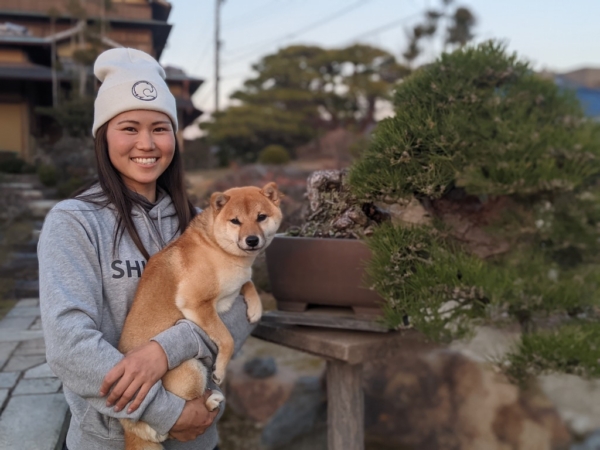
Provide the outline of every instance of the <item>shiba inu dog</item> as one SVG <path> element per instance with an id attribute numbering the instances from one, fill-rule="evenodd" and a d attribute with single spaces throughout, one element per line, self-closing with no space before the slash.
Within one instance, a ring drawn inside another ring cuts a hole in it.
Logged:
<path id="1" fill-rule="evenodd" d="M 262 313 L 261 301 L 251 279 L 251 267 L 258 253 L 270 244 L 281 222 L 280 197 L 276 183 L 269 183 L 262 188 L 254 187 L 233 188 L 221 193 L 214 193 L 210 200 L 210 206 L 193 219 L 183 234 L 149 260 L 139 283 L 131 309 L 126 319 L 119 344 L 119 351 L 125 353 L 145 343 L 183 318 L 190 320 L 202 328 L 219 348 L 211 379 L 221 384 L 234 349 L 233 338 L 217 314 L 229 309 L 238 295 L 242 294 L 247 304 L 247 313 L 250 323 L 258 322 Z M 189 360 L 165 374 L 162 381 L 167 390 L 188 401 L 200 397 L 205 392 L 208 370 L 197 360 Z M 163 449 L 161 443 L 169 437 L 159 434 L 147 424 L 124 419 L 120 421 L 124 427 L 126 450 Z M 214 410 L 224 398 L 221 393 L 216 392 L 206 401 L 207 409 Z"/>

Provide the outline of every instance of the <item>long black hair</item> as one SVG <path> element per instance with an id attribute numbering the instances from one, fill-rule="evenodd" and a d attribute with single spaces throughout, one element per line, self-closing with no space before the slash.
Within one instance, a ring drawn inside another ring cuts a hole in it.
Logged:
<path id="1" fill-rule="evenodd" d="M 128 188 L 123 181 L 121 176 L 111 162 L 109 156 L 107 135 L 108 123 L 106 123 L 97 130 L 95 140 L 95 151 L 98 179 L 73 194 L 72 197 L 97 205 L 104 207 L 112 205 L 117 213 L 117 225 L 115 231 L 113 244 L 116 248 L 125 231 L 129 234 L 136 246 L 147 260 L 151 257 L 143 244 L 133 221 L 131 214 L 133 206 L 140 203 L 139 196 Z M 184 184 L 184 175 L 181 154 L 178 141 L 176 138 L 173 160 L 157 180 L 157 186 L 165 191 L 171 198 L 175 208 L 179 223 L 179 232 L 183 232 L 195 215 L 196 211 L 187 194 Z M 87 188 L 97 182 L 103 191 L 95 193 L 84 193 Z"/>

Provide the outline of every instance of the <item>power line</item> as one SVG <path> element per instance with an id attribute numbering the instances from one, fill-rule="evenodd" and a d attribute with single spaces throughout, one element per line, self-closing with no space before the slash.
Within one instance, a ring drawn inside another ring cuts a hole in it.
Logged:
<path id="1" fill-rule="evenodd" d="M 320 20 L 293 32 L 274 39 L 260 41 L 245 47 L 253 47 L 259 45 L 260 47 L 248 52 L 233 56 L 238 61 L 261 51 L 264 47 L 269 46 L 273 43 L 284 40 L 292 39 L 298 36 L 330 22 L 374 0 L 360 0 L 355 3 L 332 14 Z"/>
<path id="2" fill-rule="evenodd" d="M 391 22 L 365 32 L 344 41 L 345 42 L 349 42 L 358 40 L 387 30 L 403 23 L 422 16 L 421 12 L 412 15 L 403 17 L 404 18 L 397 19 Z"/>
<path id="3" fill-rule="evenodd" d="M 262 11 L 271 7 L 271 5 L 276 4 L 274 3 L 278 3 L 282 0 L 272 0 L 267 3 L 254 9 L 243 15 L 238 16 L 234 17 L 233 21 L 224 22 L 226 26 L 229 26 L 238 22 L 240 21 L 237 19 L 242 19 L 247 20 L 252 17 L 257 15 L 251 13 L 255 13 L 258 11 Z"/>

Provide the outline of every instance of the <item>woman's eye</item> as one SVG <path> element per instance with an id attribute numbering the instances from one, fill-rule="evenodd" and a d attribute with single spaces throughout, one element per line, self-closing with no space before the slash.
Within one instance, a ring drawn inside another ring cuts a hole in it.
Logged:
<path id="1" fill-rule="evenodd" d="M 262 221 L 266 220 L 267 216 L 268 215 L 263 214 L 259 214 L 257 220 L 258 222 L 262 222 Z"/>
<path id="2" fill-rule="evenodd" d="M 235 219 L 230 220 L 230 222 L 236 225 L 241 225 L 241 223 L 237 218 L 233 218 Z"/>
<path id="3" fill-rule="evenodd" d="M 136 131 L 135 128 L 131 127 L 126 127 L 124 130 L 128 132 L 134 132 Z"/>

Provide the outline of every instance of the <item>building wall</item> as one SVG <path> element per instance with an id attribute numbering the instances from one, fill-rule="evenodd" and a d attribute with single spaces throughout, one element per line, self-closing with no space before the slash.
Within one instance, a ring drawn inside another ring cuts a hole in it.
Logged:
<path id="1" fill-rule="evenodd" d="M 22 102 L 20 103 L 0 103 L 0 150 L 7 151 L 12 151 L 18 153 L 21 158 L 28 158 L 28 141 L 29 131 L 28 108 L 26 103 Z M 21 132 L 14 132 L 19 129 Z"/>
<path id="2" fill-rule="evenodd" d="M 26 54 L 20 49 L 12 48 L 0 48 L 0 63 L 24 63 L 28 61 Z"/>
<path id="3" fill-rule="evenodd" d="M 105 17 L 125 18 L 129 19 L 148 20 L 152 19 L 152 8 L 147 0 L 135 0 L 117 1 L 113 0 L 113 4 L 111 8 L 105 12 Z M 65 0 L 0 0 L 0 10 L 25 11 L 35 12 L 45 14 L 53 7 L 63 15 L 67 14 L 65 6 Z M 99 4 L 89 2 L 86 6 L 89 16 L 98 17 L 102 15 L 102 11 Z"/>

